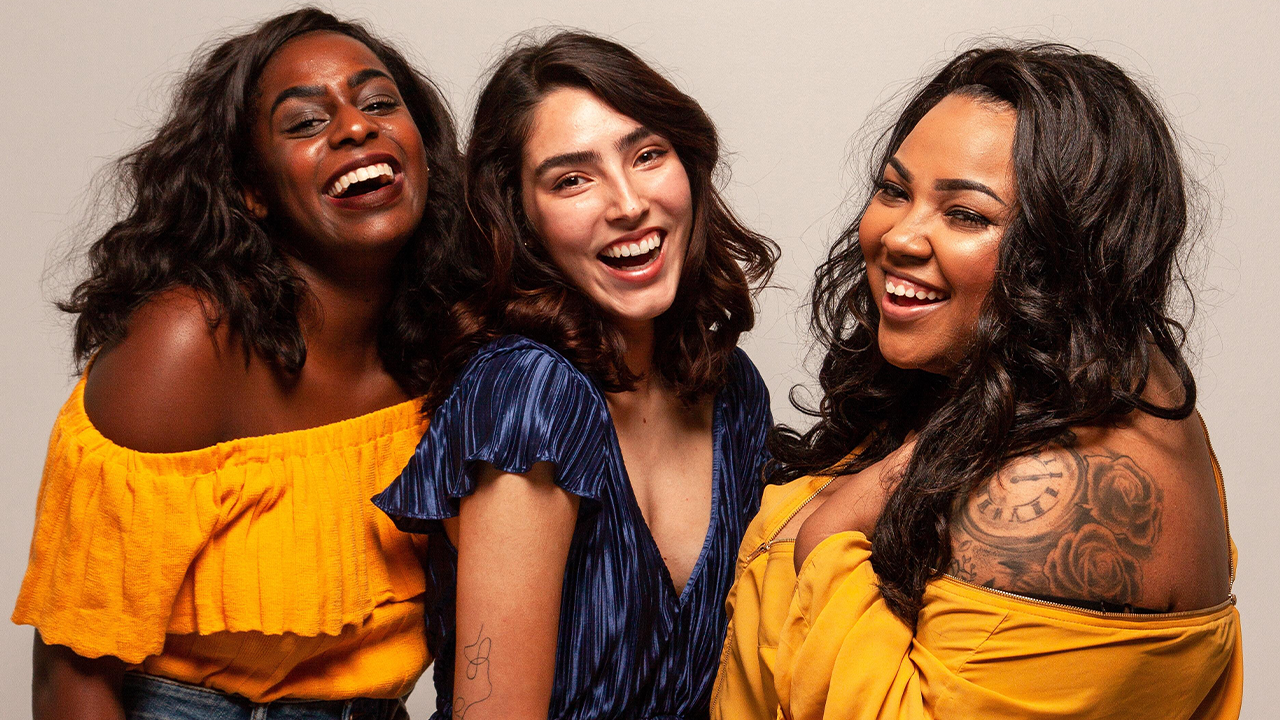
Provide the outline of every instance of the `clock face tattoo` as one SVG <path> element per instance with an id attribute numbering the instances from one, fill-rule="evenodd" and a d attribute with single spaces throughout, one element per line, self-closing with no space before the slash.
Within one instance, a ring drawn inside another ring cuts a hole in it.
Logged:
<path id="1" fill-rule="evenodd" d="M 1075 452 L 1061 448 L 1020 458 L 1003 469 L 972 498 L 963 516 L 965 528 L 979 538 L 1036 540 L 1050 533 L 1060 532 L 1067 527 L 1079 508 L 1078 497 L 1084 486 L 1084 462 Z"/>

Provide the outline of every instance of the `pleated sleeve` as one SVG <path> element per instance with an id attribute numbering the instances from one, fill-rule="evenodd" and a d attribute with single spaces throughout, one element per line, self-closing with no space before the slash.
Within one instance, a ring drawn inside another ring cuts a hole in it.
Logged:
<path id="1" fill-rule="evenodd" d="M 458 515 L 460 499 L 475 491 L 475 464 L 486 462 L 502 472 L 525 473 L 536 463 L 546 461 L 555 465 L 555 483 L 582 499 L 580 513 L 597 511 L 602 483 L 609 469 L 606 447 L 613 429 L 604 399 L 588 378 L 552 349 L 518 336 L 508 336 L 481 350 L 460 375 L 449 397 L 435 412 L 430 426 L 401 475 L 383 492 L 374 498 L 374 504 L 388 514 L 402 531 L 428 532 L 434 522 Z"/>

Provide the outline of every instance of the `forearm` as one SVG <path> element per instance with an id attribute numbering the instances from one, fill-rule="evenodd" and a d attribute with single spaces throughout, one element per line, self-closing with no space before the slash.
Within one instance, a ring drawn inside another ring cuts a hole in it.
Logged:
<path id="1" fill-rule="evenodd" d="M 46 645 L 36 631 L 33 645 L 32 720 L 125 720 L 120 694 L 124 665 L 119 659 L 108 657 L 93 659 L 81 657 L 67 647 L 56 645 Z"/>

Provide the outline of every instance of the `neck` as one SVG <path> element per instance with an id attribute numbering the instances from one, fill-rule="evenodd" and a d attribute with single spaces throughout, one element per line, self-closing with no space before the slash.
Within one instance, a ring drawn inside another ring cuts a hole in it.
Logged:
<path id="1" fill-rule="evenodd" d="M 653 365 L 654 341 L 654 324 L 652 320 L 647 321 L 627 322 L 619 325 L 625 344 L 624 361 L 631 372 L 641 378 L 641 387 L 647 386 L 651 384 L 650 372 Z"/>
<path id="2" fill-rule="evenodd" d="M 377 353 L 377 335 L 391 295 L 390 285 L 385 272 L 380 274 L 338 276 L 322 272 L 302 262 L 294 262 L 293 267 L 306 283 L 310 296 L 301 318 L 302 331 L 307 343 L 309 356 L 322 357 L 329 361 L 364 366 L 371 362 L 380 362 Z"/>

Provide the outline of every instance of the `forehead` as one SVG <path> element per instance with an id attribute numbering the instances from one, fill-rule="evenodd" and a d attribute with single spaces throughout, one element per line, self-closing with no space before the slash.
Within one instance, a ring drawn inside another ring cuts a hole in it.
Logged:
<path id="1" fill-rule="evenodd" d="M 369 48 L 359 41 L 346 35 L 330 32 L 313 32 L 289 40 L 274 53 L 265 65 L 258 82 L 260 94 L 274 96 L 274 91 L 298 85 L 321 85 L 346 80 L 352 73 L 369 68 L 378 69 L 386 72 L 387 68 Z"/>
<path id="2" fill-rule="evenodd" d="M 913 173 L 935 178 L 960 178 L 981 179 L 985 182 L 1003 179 L 1011 187 L 1013 175 L 1012 157 L 1017 115 L 1013 109 L 988 102 L 956 95 L 948 95 L 928 112 L 905 139 L 895 155 Z"/>
<path id="3" fill-rule="evenodd" d="M 618 139 L 640 126 L 638 122 L 611 107 L 592 92 L 580 88 L 564 87 L 551 91 L 538 104 L 534 110 L 529 134 L 524 147 L 524 159 L 535 163 L 546 157 L 562 153 L 594 150 L 603 152 Z"/>

